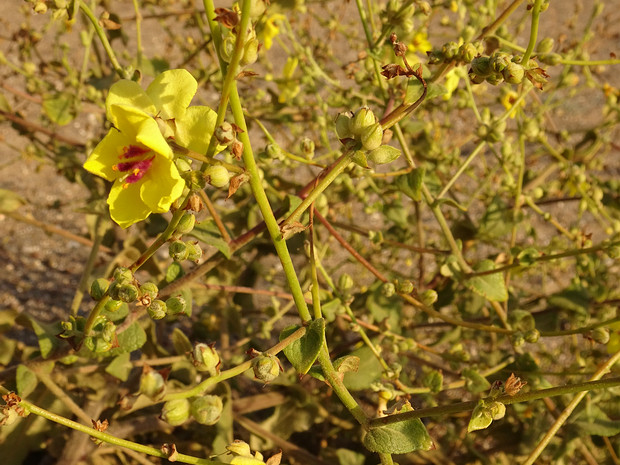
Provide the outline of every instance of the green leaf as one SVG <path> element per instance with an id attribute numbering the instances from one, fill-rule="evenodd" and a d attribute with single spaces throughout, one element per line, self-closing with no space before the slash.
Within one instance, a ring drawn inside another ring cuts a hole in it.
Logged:
<path id="1" fill-rule="evenodd" d="M 114 358 L 106 368 L 105 371 L 109 374 L 115 377 L 124 382 L 128 379 L 131 369 L 132 371 L 133 366 L 130 360 L 130 353 L 128 352 L 119 355 Z"/>
<path id="2" fill-rule="evenodd" d="M 308 325 L 306 333 L 303 337 L 293 342 L 282 351 L 299 374 L 306 374 L 314 363 L 325 340 L 325 321 L 322 317 L 313 321 Z M 295 325 L 284 329 L 280 335 L 280 341 L 287 337 L 300 327 Z"/>
<path id="3" fill-rule="evenodd" d="M 213 221 L 203 221 L 195 226 L 193 230 L 188 234 L 194 237 L 200 241 L 206 244 L 214 247 L 222 253 L 227 259 L 231 257 L 232 253 L 228 244 L 222 237 L 217 227 Z"/>
<path id="4" fill-rule="evenodd" d="M 21 313 L 16 319 L 17 322 L 31 327 L 37 337 L 40 351 L 43 358 L 47 358 L 60 343 L 60 340 L 56 336 L 63 332 L 60 322 L 52 323 L 43 323 L 38 321 L 32 317 Z"/>
<path id="5" fill-rule="evenodd" d="M 365 460 L 365 456 L 358 452 L 348 449 L 340 448 L 336 450 L 336 455 L 338 459 L 340 465 L 364 465 Z"/>
<path id="6" fill-rule="evenodd" d="M 581 436 L 586 435 L 608 437 L 614 436 L 620 433 L 620 421 L 617 421 L 596 419 L 592 421 L 576 421 L 571 425 L 578 429 Z"/>
<path id="7" fill-rule="evenodd" d="M 173 345 L 177 354 L 184 355 L 193 351 L 193 347 L 189 339 L 185 334 L 180 328 L 175 328 L 171 336 Z"/>
<path id="8" fill-rule="evenodd" d="M 480 374 L 476 370 L 468 368 L 462 371 L 462 376 L 465 380 L 467 390 L 472 393 L 476 394 L 488 390 L 491 386 L 488 380 Z"/>
<path id="9" fill-rule="evenodd" d="M 12 212 L 18 209 L 27 203 L 25 199 L 12 191 L 5 189 L 0 189 L 0 213 L 7 213 Z"/>
<path id="10" fill-rule="evenodd" d="M 17 393 L 22 397 L 26 397 L 33 392 L 36 387 L 38 383 L 37 376 L 29 369 L 25 366 L 20 364 L 17 368 L 16 373 L 16 383 Z"/>
<path id="11" fill-rule="evenodd" d="M 0 337 L 0 365 L 7 366 L 11 361 L 17 345 L 17 340 L 6 337 Z"/>
<path id="12" fill-rule="evenodd" d="M 400 191 L 415 201 L 419 202 L 422 198 L 421 190 L 425 174 L 425 168 L 416 168 L 410 172 L 396 178 L 396 185 Z"/>
<path id="13" fill-rule="evenodd" d="M 433 446 L 433 442 L 428 433 L 423 423 L 419 418 L 415 418 L 371 429 L 362 440 L 368 451 L 387 454 L 403 454 L 421 450 L 425 451 L 430 450 Z M 397 413 L 401 413 L 413 410 L 408 403 Z"/>
<path id="14" fill-rule="evenodd" d="M 129 353 L 142 347 L 146 341 L 146 334 L 140 325 L 136 322 L 134 322 L 124 331 L 117 336 L 119 346 L 109 351 L 107 355 L 116 356 L 125 353 Z"/>
<path id="15" fill-rule="evenodd" d="M 441 372 L 437 370 L 432 370 L 425 376 L 423 380 L 423 384 L 430 389 L 431 392 L 436 393 L 441 392 L 443 385 L 443 376 Z"/>
<path id="16" fill-rule="evenodd" d="M 383 369 L 381 365 L 374 354 L 367 346 L 364 346 L 359 349 L 354 351 L 349 355 L 359 358 L 359 364 L 357 372 L 352 371 L 345 373 L 343 380 L 346 387 L 350 390 L 362 390 L 367 389 L 376 381 L 380 380 Z"/>
<path id="17" fill-rule="evenodd" d="M 405 103 L 410 104 L 414 103 L 422 96 L 424 88 L 421 82 L 416 78 L 409 78 L 408 83 L 405 99 Z M 437 97 L 447 93 L 447 89 L 443 86 L 439 84 L 433 83 L 427 83 L 427 92 L 425 100 L 429 100 Z"/>
<path id="18" fill-rule="evenodd" d="M 567 310 L 572 311 L 583 317 L 588 316 L 591 298 L 587 290 L 580 287 L 576 287 L 574 288 L 567 288 L 558 293 L 554 294 L 547 299 L 550 306 L 558 307 Z"/>
<path id="19" fill-rule="evenodd" d="M 508 293 L 506 287 L 504 278 L 502 273 L 493 273 L 485 275 L 472 277 L 464 282 L 466 287 L 482 296 L 488 300 L 493 301 L 502 302 L 508 300 Z M 491 260 L 484 260 L 475 266 L 473 271 L 480 272 L 487 271 L 495 269 L 495 263 Z"/>
<path id="20" fill-rule="evenodd" d="M 51 121 L 59 125 L 65 125 L 72 121 L 75 117 L 74 99 L 72 95 L 60 93 L 50 97 L 46 97 L 43 101 L 43 109 Z"/>
<path id="21" fill-rule="evenodd" d="M 476 406 L 473 411 L 468 426 L 468 432 L 471 432 L 479 430 L 486 429 L 492 422 L 492 416 L 484 401 L 481 399 Z"/>
<path id="22" fill-rule="evenodd" d="M 185 274 L 181 264 L 175 260 L 174 262 L 170 264 L 166 270 L 165 277 L 166 282 L 170 283 L 181 277 Z"/>

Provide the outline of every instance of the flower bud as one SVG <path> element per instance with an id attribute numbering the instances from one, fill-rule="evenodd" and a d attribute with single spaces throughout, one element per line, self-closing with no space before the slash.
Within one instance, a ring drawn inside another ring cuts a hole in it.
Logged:
<path id="1" fill-rule="evenodd" d="M 254 38 L 249 40 L 245 43 L 244 48 L 243 55 L 240 61 L 240 66 L 246 66 L 252 64 L 256 62 L 258 57 L 259 43 L 257 39 Z"/>
<path id="2" fill-rule="evenodd" d="M 104 305 L 104 310 L 111 313 L 118 311 L 123 304 L 122 302 L 118 300 L 111 299 Z"/>
<path id="3" fill-rule="evenodd" d="M 183 297 L 179 295 L 180 296 L 171 297 L 166 300 L 166 306 L 169 314 L 174 315 L 182 313 L 186 310 L 186 302 Z"/>
<path id="4" fill-rule="evenodd" d="M 122 267 L 118 267 L 114 272 L 113 276 L 115 281 L 119 283 L 130 282 L 132 282 L 134 279 L 133 273 L 128 268 Z"/>
<path id="5" fill-rule="evenodd" d="M 511 55 L 504 52 L 495 52 L 490 58 L 490 65 L 492 70 L 497 73 L 502 72 L 511 62 Z"/>
<path id="6" fill-rule="evenodd" d="M 219 396 L 211 395 L 207 395 L 202 397 L 196 398 L 191 401 L 190 411 L 193 418 L 199 423 L 205 425 L 214 425 L 220 419 L 223 408 L 223 404 L 222 400 Z"/>
<path id="7" fill-rule="evenodd" d="M 266 155 L 270 158 L 275 159 L 284 159 L 281 148 L 276 144 L 271 143 L 266 145 L 265 150 Z"/>
<path id="8" fill-rule="evenodd" d="M 250 446 L 245 442 L 241 440 L 235 440 L 230 444 L 226 448 L 228 452 L 235 456 L 248 457 L 252 457 Z"/>
<path id="9" fill-rule="evenodd" d="M 480 77 L 485 77 L 489 75 L 493 72 L 491 66 L 489 57 L 479 56 L 481 57 L 475 57 L 471 62 L 471 69 L 474 74 Z"/>
<path id="10" fill-rule="evenodd" d="M 488 403 L 489 412 L 493 420 L 497 420 L 501 419 L 505 416 L 506 408 L 504 404 L 500 402 L 496 401 L 493 402 L 489 404 Z"/>
<path id="11" fill-rule="evenodd" d="M 282 369 L 279 360 L 275 355 L 265 354 L 261 354 L 252 360 L 252 367 L 256 378 L 264 383 L 268 383 L 274 380 L 280 373 Z"/>
<path id="12" fill-rule="evenodd" d="M 519 331 L 517 331 L 511 335 L 511 339 L 512 345 L 516 348 L 520 347 L 521 346 L 525 343 L 525 339 L 523 333 Z"/>
<path id="13" fill-rule="evenodd" d="M 370 151 L 374 150 L 380 146 L 383 138 L 383 129 L 380 123 L 376 123 L 366 128 L 365 128 L 361 135 L 361 142 L 364 149 Z"/>
<path id="14" fill-rule="evenodd" d="M 560 54 L 556 53 L 549 53 L 547 54 L 543 54 L 538 56 L 538 57 L 542 63 L 553 66 L 560 64 L 562 60 L 562 56 Z"/>
<path id="15" fill-rule="evenodd" d="M 354 284 L 353 278 L 347 273 L 342 273 L 344 274 L 341 274 L 338 280 L 338 289 L 341 291 L 345 291 L 352 288 Z"/>
<path id="16" fill-rule="evenodd" d="M 531 343 L 536 343 L 539 339 L 540 335 L 539 331 L 535 329 L 531 329 L 531 330 L 526 331 L 523 336 L 526 342 Z"/>
<path id="17" fill-rule="evenodd" d="M 162 375 L 147 365 L 145 365 L 140 380 L 139 393 L 144 395 L 155 401 L 162 399 L 166 389 L 165 381 Z"/>
<path id="18" fill-rule="evenodd" d="M 170 243 L 169 248 L 169 254 L 172 259 L 176 261 L 182 261 L 188 258 L 188 248 L 184 241 L 177 240 Z"/>
<path id="19" fill-rule="evenodd" d="M 419 294 L 420 299 L 424 305 L 428 306 L 432 306 L 437 300 L 438 299 L 438 295 L 436 291 L 432 289 L 429 289 Z"/>
<path id="20" fill-rule="evenodd" d="M 181 218 L 178 224 L 176 229 L 176 233 L 181 234 L 186 234 L 192 231 L 195 225 L 196 221 L 195 215 L 189 212 L 185 212 Z"/>
<path id="21" fill-rule="evenodd" d="M 228 185 L 230 176 L 228 170 L 224 166 L 220 165 L 211 165 L 205 170 L 204 174 L 206 179 L 208 183 L 215 187 L 220 188 L 224 187 Z"/>
<path id="22" fill-rule="evenodd" d="M 511 62 L 501 71 L 503 77 L 505 81 L 511 84 L 518 84 L 522 82 L 525 75 L 525 71 L 523 67 L 519 64 Z"/>
<path id="23" fill-rule="evenodd" d="M 460 46 L 458 54 L 460 60 L 466 63 L 470 63 L 476 56 L 478 52 L 477 47 L 472 43 L 465 43 Z"/>
<path id="24" fill-rule="evenodd" d="M 367 107 L 361 107 L 349 121 L 349 129 L 352 134 L 357 136 L 362 134 L 367 127 L 375 123 L 376 119 L 373 112 Z"/>
<path id="25" fill-rule="evenodd" d="M 496 86 L 496 85 L 500 84 L 503 80 L 503 76 L 500 74 L 491 74 L 485 78 L 485 81 L 492 85 Z"/>
<path id="26" fill-rule="evenodd" d="M 198 371 L 207 372 L 212 376 L 219 374 L 219 368 L 221 363 L 219 353 L 215 350 L 213 345 L 202 343 L 197 343 L 192 352 L 193 365 L 195 366 Z"/>
<path id="27" fill-rule="evenodd" d="M 164 405 L 160 417 L 164 421 L 173 426 L 178 426 L 184 423 L 190 417 L 190 402 L 186 399 L 175 399 L 168 401 Z"/>
<path id="28" fill-rule="evenodd" d="M 396 288 L 394 284 L 395 283 L 387 282 L 389 283 L 384 283 L 381 288 L 382 295 L 383 295 L 388 298 L 393 296 L 396 292 Z"/>
<path id="29" fill-rule="evenodd" d="M 103 339 L 99 336 L 89 336 L 84 339 L 84 344 L 86 348 L 90 351 L 94 353 L 104 353 L 108 351 L 112 348 L 112 343 Z"/>
<path id="30" fill-rule="evenodd" d="M 101 332 L 101 336 L 104 341 L 108 342 L 112 342 L 115 337 L 116 333 L 116 325 L 111 321 L 107 321 L 104 326 Z"/>
<path id="31" fill-rule="evenodd" d="M 606 344 L 608 343 L 610 338 L 610 334 L 608 329 L 603 327 L 599 327 L 594 329 L 593 329 L 590 336 L 596 342 L 600 344 Z"/>
<path id="32" fill-rule="evenodd" d="M 167 307 L 165 302 L 161 300 L 157 299 L 152 301 L 150 305 L 147 308 L 147 312 L 150 318 L 154 320 L 158 320 L 164 318 L 167 313 Z"/>
<path id="33" fill-rule="evenodd" d="M 307 159 L 312 159 L 314 155 L 315 149 L 315 144 L 313 140 L 307 137 L 305 137 L 300 141 L 300 146 L 301 150 Z"/>
<path id="34" fill-rule="evenodd" d="M 536 52 L 539 54 L 543 54 L 550 53 L 552 50 L 554 46 L 554 39 L 549 37 L 546 37 L 539 42 L 536 47 Z"/>
<path id="35" fill-rule="evenodd" d="M 363 150 L 358 150 L 354 152 L 352 159 L 353 162 L 363 168 L 368 168 L 368 165 L 367 152 Z"/>
<path id="36" fill-rule="evenodd" d="M 148 282 L 140 286 L 139 291 L 139 298 L 140 304 L 147 307 L 151 305 L 152 301 L 157 297 L 159 291 L 157 286 L 154 283 Z"/>
<path id="37" fill-rule="evenodd" d="M 401 152 L 400 150 L 394 147 L 387 145 L 381 145 L 381 146 L 371 151 L 367 156 L 368 160 L 378 165 L 383 164 L 389 163 L 395 160 L 400 156 Z"/>
<path id="38" fill-rule="evenodd" d="M 353 134 L 349 128 L 349 122 L 352 118 L 351 112 L 339 113 L 335 121 L 336 133 L 339 139 L 343 139 L 352 138 Z"/>
<path id="39" fill-rule="evenodd" d="M 235 37 L 232 36 L 232 34 L 229 34 L 221 41 L 220 46 L 220 55 L 223 61 L 229 63 L 231 59 L 234 52 L 235 44 Z"/>
<path id="40" fill-rule="evenodd" d="M 459 51 L 459 47 L 457 43 L 453 41 L 443 44 L 442 51 L 445 61 L 450 61 L 455 57 L 456 57 Z"/>
<path id="41" fill-rule="evenodd" d="M 250 5 L 250 16 L 252 19 L 256 19 L 262 15 L 265 12 L 266 8 L 265 0 L 251 0 Z"/>
<path id="42" fill-rule="evenodd" d="M 137 286 L 128 283 L 126 284 L 122 284 L 115 286 L 116 290 L 117 299 L 123 302 L 128 303 L 134 302 L 138 299 L 139 293 Z"/>
<path id="43" fill-rule="evenodd" d="M 194 242 L 190 242 L 186 243 L 187 247 L 188 253 L 187 259 L 194 262 L 198 262 L 202 256 L 202 250 L 200 246 L 197 241 L 192 241 Z"/>
<path id="44" fill-rule="evenodd" d="M 109 280 L 102 278 L 98 278 L 92 282 L 90 289 L 90 294 L 93 299 L 97 301 L 101 300 L 105 296 L 110 284 Z"/>
<path id="45" fill-rule="evenodd" d="M 0 426 L 9 426 L 15 423 L 20 416 L 15 409 L 5 406 L 0 412 Z"/>
<path id="46" fill-rule="evenodd" d="M 235 131 L 231 123 L 225 121 L 219 126 L 215 130 L 214 134 L 217 140 L 221 145 L 228 146 L 236 139 L 236 135 Z"/>
<path id="47" fill-rule="evenodd" d="M 408 280 L 399 280 L 396 284 L 396 288 L 398 293 L 409 294 L 413 292 L 415 288 L 412 282 Z"/>

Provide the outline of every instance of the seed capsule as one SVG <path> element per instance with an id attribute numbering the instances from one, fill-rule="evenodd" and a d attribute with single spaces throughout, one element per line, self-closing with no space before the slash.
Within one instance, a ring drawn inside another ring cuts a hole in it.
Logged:
<path id="1" fill-rule="evenodd" d="M 168 310 L 168 313 L 174 315 L 179 314 L 184 312 L 186 308 L 186 302 L 184 298 L 180 296 L 171 297 L 166 300 L 166 306 Z"/>
<path id="2" fill-rule="evenodd" d="M 187 259 L 189 252 L 186 243 L 179 240 L 177 240 L 170 243 L 169 248 L 169 254 L 172 259 L 176 261 L 182 261 Z"/>
<path id="3" fill-rule="evenodd" d="M 150 305 L 147 308 L 147 312 L 150 318 L 154 320 L 158 320 L 164 318 L 167 313 L 167 307 L 165 302 L 161 300 L 157 299 L 152 301 Z"/>
<path id="4" fill-rule="evenodd" d="M 198 371 L 207 372 L 212 376 L 219 374 L 219 367 L 221 363 L 219 354 L 215 348 L 211 345 L 203 343 L 197 343 L 192 352 L 193 363 Z"/>
<path id="5" fill-rule="evenodd" d="M 207 168 L 204 173 L 206 179 L 208 183 L 215 187 L 221 188 L 228 185 L 230 176 L 228 170 L 224 166 L 218 165 L 212 165 Z"/>
<path id="6" fill-rule="evenodd" d="M 190 416 L 190 402 L 186 399 L 175 399 L 168 401 L 164 404 L 160 418 L 171 425 L 176 426 L 183 424 Z"/>
<path id="7" fill-rule="evenodd" d="M 274 380 L 280 373 L 282 369 L 279 361 L 276 356 L 267 354 L 262 354 L 252 360 L 252 367 L 256 378 L 264 383 L 268 383 Z"/>
<path id="8" fill-rule="evenodd" d="M 190 411 L 193 418 L 199 423 L 205 425 L 214 425 L 220 419 L 223 408 L 223 404 L 222 400 L 219 396 L 211 395 L 206 395 L 206 396 L 193 399 L 191 402 Z"/>

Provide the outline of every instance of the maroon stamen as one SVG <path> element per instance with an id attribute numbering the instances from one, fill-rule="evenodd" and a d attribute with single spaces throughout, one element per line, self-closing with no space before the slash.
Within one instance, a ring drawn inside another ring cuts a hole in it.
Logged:
<path id="1" fill-rule="evenodd" d="M 146 173 L 152 164 L 155 157 L 151 157 L 151 158 L 136 162 L 133 164 L 133 168 L 131 170 L 132 174 L 128 176 L 125 180 L 126 184 L 131 184 L 141 179 Z"/>
<path id="2" fill-rule="evenodd" d="M 150 149 L 132 145 L 125 147 L 123 153 L 118 157 L 122 159 L 132 158 L 144 155 L 150 151 Z"/>

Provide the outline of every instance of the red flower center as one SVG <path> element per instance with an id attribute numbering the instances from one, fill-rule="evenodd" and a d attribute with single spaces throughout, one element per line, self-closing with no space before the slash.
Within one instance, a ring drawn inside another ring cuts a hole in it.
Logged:
<path id="1" fill-rule="evenodd" d="M 152 164 L 155 157 L 154 155 L 150 157 L 146 156 L 152 151 L 150 149 L 133 145 L 131 145 L 123 148 L 123 152 L 119 155 L 119 159 L 128 161 L 123 161 L 113 166 L 113 170 L 123 173 L 127 173 L 122 180 L 123 180 L 123 188 L 126 188 L 130 185 L 140 180 L 146 173 Z"/>

